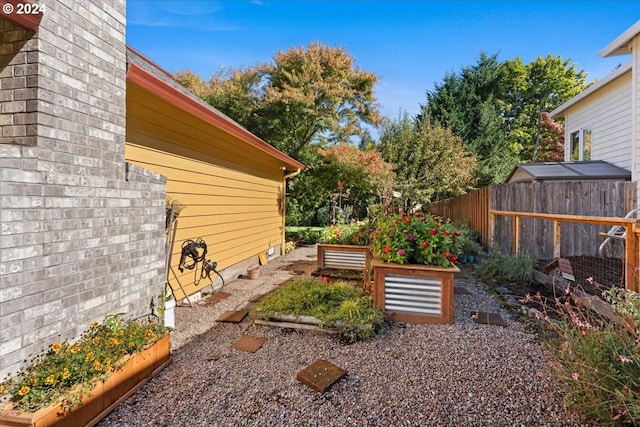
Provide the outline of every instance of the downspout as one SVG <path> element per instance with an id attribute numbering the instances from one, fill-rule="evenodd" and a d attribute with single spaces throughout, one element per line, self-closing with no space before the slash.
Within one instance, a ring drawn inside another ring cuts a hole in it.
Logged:
<path id="1" fill-rule="evenodd" d="M 287 174 L 286 173 L 287 170 L 285 165 L 283 168 L 286 174 L 283 177 L 282 198 L 282 202 L 283 206 L 282 211 L 282 232 L 281 251 L 281 255 L 285 255 L 285 241 L 286 211 L 286 193 L 287 179 L 294 177 L 300 174 L 303 169 L 299 168 L 295 171 L 291 173 Z"/>

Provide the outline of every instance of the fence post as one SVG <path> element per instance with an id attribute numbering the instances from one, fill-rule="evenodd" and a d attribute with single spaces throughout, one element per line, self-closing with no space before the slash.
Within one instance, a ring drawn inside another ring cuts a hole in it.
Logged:
<path id="1" fill-rule="evenodd" d="M 625 289 L 637 292 L 640 291 L 638 280 L 638 236 L 636 227 L 636 223 L 625 226 L 626 237 L 624 270 L 625 274 Z"/>
<path id="2" fill-rule="evenodd" d="M 491 252 L 493 250 L 494 240 L 496 215 L 490 210 L 489 213 L 489 225 L 488 248 Z"/>
<path id="3" fill-rule="evenodd" d="M 517 256 L 520 252 L 520 217 L 518 216 L 513 216 L 513 233 L 512 240 L 513 238 L 512 252 Z"/>
<path id="4" fill-rule="evenodd" d="M 554 258 L 559 258 L 561 253 L 561 234 L 560 221 L 554 219 L 553 224 L 554 233 L 553 250 L 553 254 Z"/>

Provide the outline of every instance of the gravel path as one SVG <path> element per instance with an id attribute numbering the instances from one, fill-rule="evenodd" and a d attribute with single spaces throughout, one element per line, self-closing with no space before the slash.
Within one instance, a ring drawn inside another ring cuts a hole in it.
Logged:
<path id="1" fill-rule="evenodd" d="M 584 426 L 563 407 L 561 394 L 539 374 L 546 364 L 543 352 L 535 339 L 472 279 L 456 279 L 456 286 L 465 287 L 471 295 L 455 295 L 455 325 L 419 325 L 391 324 L 373 340 L 349 345 L 342 344 L 335 338 L 323 334 L 255 326 L 247 320 L 239 324 L 219 323 L 214 321 L 223 311 L 248 307 L 247 299 L 270 290 L 292 274 L 281 268 L 292 261 L 314 259 L 316 247 L 303 247 L 262 267 L 260 281 L 236 280 L 222 290 L 233 294 L 214 305 L 199 304 L 192 308 L 179 306 L 176 313 L 176 330 L 172 334 L 172 363 L 113 412 L 97 426 L 552 426 Z M 347 375 L 324 394 L 317 393 L 295 379 L 296 373 L 319 358 L 323 358 L 347 370 Z M 483 311 L 498 312 L 508 323 L 508 327 L 476 325 L 469 314 L 479 308 Z M 235 350 L 231 347 L 244 333 L 269 338 L 255 354 Z"/>

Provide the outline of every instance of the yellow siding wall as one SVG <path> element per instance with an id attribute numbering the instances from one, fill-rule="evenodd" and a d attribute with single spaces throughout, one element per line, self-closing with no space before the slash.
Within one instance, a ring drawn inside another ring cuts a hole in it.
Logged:
<path id="1" fill-rule="evenodd" d="M 187 239 L 203 238 L 208 246 L 208 258 L 218 263 L 218 271 L 256 256 L 260 252 L 281 244 L 283 229 L 282 205 L 283 165 L 280 161 L 163 101 L 131 83 L 127 88 L 127 143 L 125 152 L 126 160 L 167 176 L 167 196 L 186 206 L 179 216 L 176 240 L 172 249 L 172 265 L 188 295 L 211 284 L 206 278 L 197 287 L 194 283 L 194 271 L 190 269 L 181 274 L 178 269 L 182 243 Z M 170 283 L 177 298 L 184 296 L 174 278 L 170 274 Z"/>

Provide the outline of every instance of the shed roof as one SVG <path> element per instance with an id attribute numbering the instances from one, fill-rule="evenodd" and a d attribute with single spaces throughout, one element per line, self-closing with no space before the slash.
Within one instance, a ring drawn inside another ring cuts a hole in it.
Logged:
<path id="1" fill-rule="evenodd" d="M 131 47 L 127 46 L 127 59 L 128 65 L 127 80 L 153 93 L 166 101 L 212 125 L 274 157 L 283 162 L 289 169 L 305 169 L 304 165 L 266 142 L 250 132 L 233 120 L 208 104 L 177 83 L 169 73 Z"/>
<path id="2" fill-rule="evenodd" d="M 595 161 L 567 162 L 525 163 L 516 165 L 506 180 L 506 183 L 541 180 L 566 180 L 570 181 L 577 180 L 631 180 L 631 172 L 624 169 L 601 160 Z"/>

